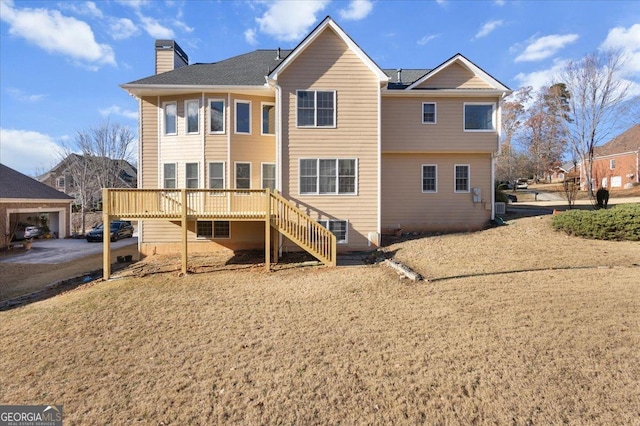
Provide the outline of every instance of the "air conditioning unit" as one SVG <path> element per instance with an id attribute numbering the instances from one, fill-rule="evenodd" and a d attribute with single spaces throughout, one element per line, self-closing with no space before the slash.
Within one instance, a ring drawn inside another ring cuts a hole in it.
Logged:
<path id="1" fill-rule="evenodd" d="M 498 214 L 505 214 L 506 212 L 506 206 L 504 202 L 496 202 L 495 205 L 495 213 Z"/>

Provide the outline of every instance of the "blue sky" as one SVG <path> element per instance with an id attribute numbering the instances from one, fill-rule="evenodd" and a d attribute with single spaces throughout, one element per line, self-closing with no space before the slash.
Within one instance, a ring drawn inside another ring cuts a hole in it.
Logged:
<path id="1" fill-rule="evenodd" d="M 117 85 L 151 75 L 154 71 L 154 39 L 175 39 L 188 55 L 191 62 L 214 62 L 259 48 L 292 48 L 327 15 L 331 16 L 381 68 L 433 68 L 457 53 L 461 53 L 512 89 L 527 85 L 537 87 L 551 82 L 550 78 L 567 61 L 604 48 L 616 48 L 627 52 L 628 60 L 622 77 L 631 81 L 633 94 L 640 94 L 640 4 L 636 1 L 457 1 L 453 0 L 411 1 L 358 0 L 281 1 L 271 0 L 249 1 L 160 0 L 36 1 L 0 0 L 0 162 L 26 174 L 33 175 L 52 166 L 57 161 L 56 146 L 72 141 L 76 132 L 109 120 L 137 129 L 137 102 Z"/>

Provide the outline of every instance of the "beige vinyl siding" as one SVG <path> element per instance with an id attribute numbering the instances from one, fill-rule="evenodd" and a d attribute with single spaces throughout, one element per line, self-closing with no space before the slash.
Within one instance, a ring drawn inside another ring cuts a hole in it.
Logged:
<path id="1" fill-rule="evenodd" d="M 204 188 L 208 188 L 209 182 L 209 174 L 208 163 L 213 162 L 225 162 L 225 183 L 229 188 L 229 182 L 228 147 L 230 124 L 230 107 L 228 104 L 228 95 L 225 93 L 205 93 L 205 107 L 203 131 L 205 132 L 205 144 L 204 149 L 205 161 L 204 168 Z M 209 103 L 209 99 L 219 99 L 224 100 L 225 110 L 225 132 L 213 134 L 209 133 L 210 118 Z"/>
<path id="2" fill-rule="evenodd" d="M 156 64 L 155 62 L 156 70 L 156 74 L 158 74 L 173 70 L 174 68 L 174 56 L 176 55 L 172 49 L 166 50 L 156 50 Z"/>
<path id="3" fill-rule="evenodd" d="M 283 161 L 283 194 L 315 219 L 349 220 L 348 245 L 339 245 L 338 250 L 354 250 L 368 247 L 368 233 L 377 231 L 377 199 L 378 103 L 379 83 L 377 78 L 329 27 L 280 75 L 279 83 L 282 88 L 282 108 L 283 120 L 282 139 Z M 357 159 L 357 195 L 299 195 L 299 159 Z M 297 128 L 296 123 L 296 90 L 319 90 L 336 91 L 336 128 Z"/>
<path id="4" fill-rule="evenodd" d="M 157 97 L 153 97 L 143 97 L 141 101 L 140 126 L 142 133 L 140 136 L 140 141 L 142 149 L 140 162 L 142 166 L 142 188 L 158 188 L 158 110 Z"/>
<path id="5" fill-rule="evenodd" d="M 235 162 L 251 163 L 251 189 L 261 189 L 261 162 L 274 163 L 276 159 L 275 135 L 261 135 L 261 102 L 267 102 L 272 103 L 275 101 L 273 97 L 263 97 L 232 94 L 230 103 L 231 107 L 229 123 L 229 128 L 231 137 L 230 146 L 230 163 L 228 166 L 228 176 L 227 185 L 231 188 L 235 188 Z M 251 134 L 235 134 L 235 100 L 240 101 L 251 101 Z"/>
<path id="6" fill-rule="evenodd" d="M 196 235 L 196 221 L 188 221 L 188 253 L 193 253 L 224 250 L 226 249 L 235 250 L 264 249 L 264 222 L 254 222 L 234 221 L 230 222 L 230 233 L 231 239 L 198 239 Z M 160 254 L 171 254 L 181 252 L 181 230 L 179 222 L 161 221 L 145 221 L 144 226 L 148 236 L 143 242 L 141 251 L 143 255 Z"/>
<path id="7" fill-rule="evenodd" d="M 498 148 L 498 137 L 497 132 L 464 132 L 463 114 L 465 102 L 479 102 L 494 103 L 497 110 L 498 98 L 464 98 L 432 97 L 424 95 L 425 97 L 400 98 L 382 97 L 382 152 L 405 152 L 496 152 Z M 422 102 L 432 102 L 436 103 L 437 124 L 422 124 Z"/>
<path id="8" fill-rule="evenodd" d="M 481 89 L 490 89 L 492 86 L 473 74 L 473 73 L 458 63 L 452 63 L 447 67 L 428 79 L 417 87 L 420 89 L 445 89 L 443 88 L 451 89 L 455 88 L 474 89 L 480 88 Z"/>
<path id="9" fill-rule="evenodd" d="M 385 154 L 382 158 L 382 233 L 388 233 L 400 227 L 404 232 L 423 231 L 463 231 L 480 229 L 488 225 L 491 215 L 491 154 Z M 473 203 L 472 193 L 454 193 L 454 167 L 457 163 L 470 165 L 470 188 L 481 188 L 482 203 Z M 422 193 L 422 164 L 437 164 L 437 193 Z"/>

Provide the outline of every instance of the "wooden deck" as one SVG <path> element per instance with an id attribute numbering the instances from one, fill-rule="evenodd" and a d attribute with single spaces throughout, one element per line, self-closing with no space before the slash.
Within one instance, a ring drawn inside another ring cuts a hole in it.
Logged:
<path id="1" fill-rule="evenodd" d="M 273 229 L 285 236 L 327 265 L 336 266 L 336 239 L 333 234 L 277 193 L 269 190 L 235 190 L 227 189 L 217 190 L 195 189 L 103 189 L 103 223 L 118 219 L 125 220 L 163 220 L 180 221 L 182 228 L 182 270 L 186 275 L 188 254 L 187 233 L 187 222 L 201 220 L 265 221 L 265 267 L 270 270 L 270 252 L 273 248 L 275 257 L 277 244 L 272 245 L 271 230 Z M 110 239 L 104 238 L 104 276 L 107 280 L 110 275 Z"/>

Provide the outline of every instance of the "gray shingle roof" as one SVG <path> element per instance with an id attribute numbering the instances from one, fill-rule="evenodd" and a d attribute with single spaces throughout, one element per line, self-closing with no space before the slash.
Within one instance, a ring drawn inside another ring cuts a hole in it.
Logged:
<path id="1" fill-rule="evenodd" d="M 128 83 L 125 85 L 198 85 L 261 86 L 265 84 L 265 77 L 290 54 L 292 50 L 281 50 L 280 59 L 276 59 L 278 50 L 258 50 L 214 63 L 198 63 L 148 77 Z"/>
<path id="2" fill-rule="evenodd" d="M 73 198 L 32 178 L 25 175 L 0 163 L 0 198 L 33 199 L 44 199 L 59 200 L 63 201 L 72 200 Z"/>
<path id="3" fill-rule="evenodd" d="M 383 69 L 383 71 L 390 79 L 388 85 L 388 89 L 403 89 L 407 87 L 422 77 L 430 71 L 429 69 L 402 69 L 401 74 L 401 81 L 398 81 L 398 69 Z"/>

